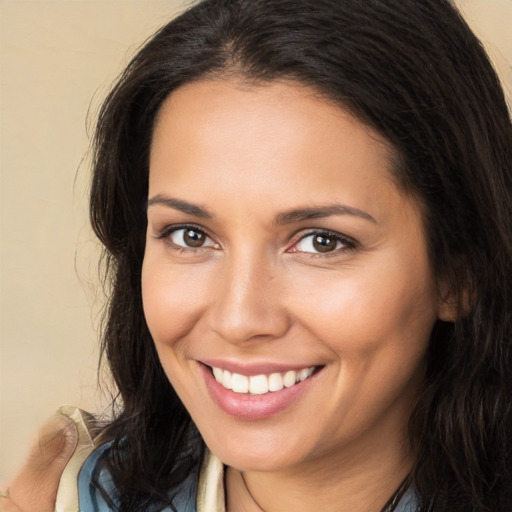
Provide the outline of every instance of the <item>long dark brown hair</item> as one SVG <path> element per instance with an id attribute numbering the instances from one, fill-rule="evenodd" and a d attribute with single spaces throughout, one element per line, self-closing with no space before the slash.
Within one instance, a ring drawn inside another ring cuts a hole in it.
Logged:
<path id="1" fill-rule="evenodd" d="M 104 103 L 100 113 L 94 143 L 94 165 L 90 209 L 93 226 L 106 251 L 107 279 L 112 289 L 103 331 L 103 350 L 119 391 L 118 414 L 102 433 L 101 441 L 112 443 L 103 463 L 115 481 L 119 510 L 132 511 L 171 503 L 173 489 L 198 466 L 204 446 L 191 420 L 163 372 L 143 315 L 140 282 L 145 240 L 149 150 L 155 118 L 164 99 L 179 86 L 197 79 L 234 76 L 257 84 L 283 78 L 313 87 L 380 133 L 398 154 L 394 168 L 397 186 L 421 201 L 432 266 L 437 277 L 450 285 L 457 321 L 435 325 L 427 356 L 427 374 L 410 421 L 410 443 L 418 455 L 412 478 L 423 512 L 501 512 L 512 510 L 512 339 L 512 126 L 500 83 L 480 43 L 448 0 L 203 0 L 159 30 L 135 56 Z"/>

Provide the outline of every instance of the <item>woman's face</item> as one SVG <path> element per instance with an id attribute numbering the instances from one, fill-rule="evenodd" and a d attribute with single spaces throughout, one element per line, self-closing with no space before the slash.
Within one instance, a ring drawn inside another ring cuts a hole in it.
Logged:
<path id="1" fill-rule="evenodd" d="M 406 424 L 423 371 L 425 353 L 433 324 L 444 313 L 429 262 L 419 206 L 396 188 L 391 177 L 392 152 L 379 136 L 345 111 L 314 94 L 313 90 L 288 82 L 249 87 L 226 81 L 203 81 L 183 86 L 165 101 L 157 121 L 151 149 L 147 239 L 142 282 L 145 315 L 164 370 L 194 420 L 209 448 L 225 463 L 238 468 L 269 471 L 301 466 L 314 460 L 338 460 L 342 457 L 365 457 L 404 445 Z"/>

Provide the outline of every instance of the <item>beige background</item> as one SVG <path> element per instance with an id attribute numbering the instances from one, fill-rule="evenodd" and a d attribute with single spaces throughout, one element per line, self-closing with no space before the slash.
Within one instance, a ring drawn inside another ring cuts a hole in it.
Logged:
<path id="1" fill-rule="evenodd" d="M 108 402 L 96 388 L 97 350 L 95 328 L 102 297 L 97 287 L 97 248 L 87 224 L 86 202 L 88 174 L 87 150 L 95 113 L 110 84 L 142 41 L 185 4 L 185 0 L 49 1 L 0 0 L 0 483 L 5 483 L 23 458 L 28 441 L 42 421 L 62 403 L 72 403 L 100 413 Z M 512 92 L 512 0 L 459 0 L 465 15 L 487 46 L 508 88 Z"/>

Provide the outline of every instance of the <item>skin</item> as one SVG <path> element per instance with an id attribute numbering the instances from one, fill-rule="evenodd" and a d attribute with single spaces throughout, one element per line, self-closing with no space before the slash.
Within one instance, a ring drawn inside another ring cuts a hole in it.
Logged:
<path id="1" fill-rule="evenodd" d="M 378 511 L 410 470 L 414 459 L 407 446 L 406 425 L 422 375 L 425 352 L 434 322 L 449 315 L 429 263 L 420 209 L 415 200 L 398 189 L 391 178 L 392 150 L 383 139 L 347 112 L 307 88 L 293 83 L 271 83 L 256 87 L 223 80 L 189 83 L 171 94 L 163 106 L 157 121 L 151 147 L 147 241 L 142 280 L 145 316 L 165 372 L 193 418 L 209 448 L 229 467 L 226 478 L 228 510 L 295 510 Z M 214 358 L 241 364 L 275 362 L 320 369 L 303 392 L 288 408 L 263 419 L 249 422 L 226 413 L 211 398 L 198 362 Z M 286 223 L 275 222 L 288 211 L 337 204 L 351 209 L 310 219 L 288 216 Z M 329 253 L 315 253 L 310 233 L 336 232 L 341 239 Z M 203 246 L 188 248 L 179 229 L 186 223 L 208 235 Z M 196 214 L 161 199 L 179 199 L 210 212 L 207 219 Z"/>

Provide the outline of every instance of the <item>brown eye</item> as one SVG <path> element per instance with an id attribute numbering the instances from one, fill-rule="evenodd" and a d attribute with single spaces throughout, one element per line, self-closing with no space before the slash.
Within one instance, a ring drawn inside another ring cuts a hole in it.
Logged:
<path id="1" fill-rule="evenodd" d="M 317 254 L 323 254 L 330 253 L 345 249 L 353 248 L 354 246 L 353 242 L 341 235 L 337 235 L 334 233 L 319 231 L 320 232 L 311 233 L 304 236 L 294 245 L 292 252 L 299 252 Z"/>
<path id="2" fill-rule="evenodd" d="M 192 227 L 187 227 L 183 228 L 173 229 L 168 236 L 172 243 L 177 246 L 185 248 L 191 248 L 218 247 L 202 230 Z"/>
<path id="3" fill-rule="evenodd" d="M 183 237 L 185 244 L 191 247 L 200 247 L 204 244 L 206 239 L 206 235 L 200 231 L 194 230 L 185 230 Z"/>
<path id="4" fill-rule="evenodd" d="M 335 238 L 325 235 L 315 235 L 312 241 L 312 244 L 315 250 L 322 253 L 330 252 L 336 249 L 338 242 Z"/>

